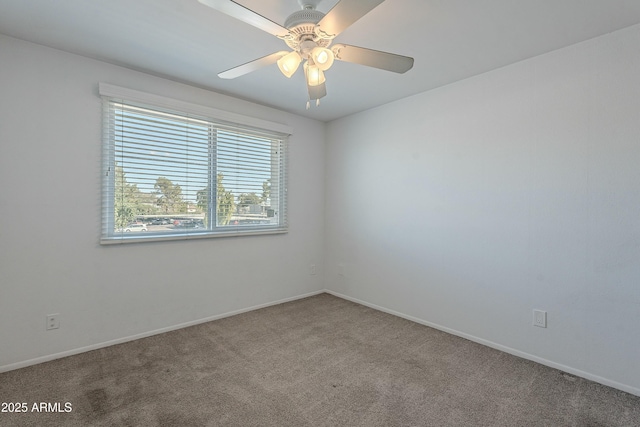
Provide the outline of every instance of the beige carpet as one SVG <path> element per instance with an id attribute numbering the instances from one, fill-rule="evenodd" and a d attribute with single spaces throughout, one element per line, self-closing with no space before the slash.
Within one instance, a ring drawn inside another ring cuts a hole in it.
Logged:
<path id="1" fill-rule="evenodd" d="M 28 413 L 0 413 L 0 426 L 619 426 L 640 426 L 640 398 L 390 315 L 324 294 L 312 297 L 11 372 L 0 374 L 0 402 L 27 402 Z M 68 401 L 72 412 L 32 412 L 34 402 L 52 403 L 49 409 L 65 410 Z"/>

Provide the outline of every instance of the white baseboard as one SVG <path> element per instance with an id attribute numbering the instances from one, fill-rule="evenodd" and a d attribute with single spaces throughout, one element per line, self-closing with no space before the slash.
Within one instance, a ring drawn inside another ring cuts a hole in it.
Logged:
<path id="1" fill-rule="evenodd" d="M 179 324 L 147 332 L 95 344 L 66 351 L 39 357 L 6 365 L 0 366 L 0 373 L 14 370 L 50 361 L 57 359 L 90 351 L 143 338 L 192 326 L 251 311 L 276 305 L 325 293 L 324 289 L 305 294 L 279 300 L 229 312 Z"/>
<path id="2" fill-rule="evenodd" d="M 558 370 L 617 389 L 640 397 L 640 388 L 635 387 L 605 378 L 549 360 L 474 336 L 437 324 L 412 316 L 402 313 L 339 293 L 325 288 L 325 292 L 340 298 L 359 304 L 421 324 L 440 330 L 444 332 L 464 338 L 469 340 L 522 358 L 527 359 Z"/>

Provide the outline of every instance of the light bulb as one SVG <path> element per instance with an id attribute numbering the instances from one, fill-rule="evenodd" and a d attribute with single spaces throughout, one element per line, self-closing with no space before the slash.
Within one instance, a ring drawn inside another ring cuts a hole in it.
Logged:
<path id="1" fill-rule="evenodd" d="M 310 86 L 316 86 L 320 85 L 325 82 L 325 77 L 323 72 L 320 68 L 310 61 L 306 61 L 304 68 L 307 80 L 307 84 Z"/>
<path id="2" fill-rule="evenodd" d="M 294 74 L 298 67 L 301 61 L 300 55 L 295 51 L 293 51 L 279 59 L 277 62 L 277 64 L 281 72 L 288 78 L 289 78 Z"/>
<path id="3" fill-rule="evenodd" d="M 332 51 L 328 49 L 320 47 L 315 47 L 311 53 L 311 57 L 316 66 L 321 70 L 324 71 L 328 70 L 332 65 L 334 61 L 334 55 Z"/>

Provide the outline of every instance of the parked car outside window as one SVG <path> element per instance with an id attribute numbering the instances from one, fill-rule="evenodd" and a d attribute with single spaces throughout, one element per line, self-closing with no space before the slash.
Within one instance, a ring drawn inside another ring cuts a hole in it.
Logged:
<path id="1" fill-rule="evenodd" d="M 147 227 L 145 224 L 137 223 L 131 223 L 133 224 L 128 224 L 124 229 L 125 232 L 144 232 L 148 231 Z"/>

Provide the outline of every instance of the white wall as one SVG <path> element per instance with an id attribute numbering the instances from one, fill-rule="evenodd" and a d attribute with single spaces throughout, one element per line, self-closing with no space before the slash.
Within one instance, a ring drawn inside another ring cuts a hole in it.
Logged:
<path id="1" fill-rule="evenodd" d="M 10 369 L 109 342 L 318 291 L 323 290 L 324 164 L 324 124 L 319 122 L 112 65 L 5 37 L 0 35 L 0 232 L 0 371 Z M 96 90 L 100 81 L 289 125 L 295 129 L 290 141 L 289 209 L 290 227 L 289 234 L 177 242 L 100 246 L 101 102 Z M 60 330 L 45 332 L 45 315 L 60 312 Z M 308 275 L 310 263 L 318 264 L 318 275 Z"/>
<path id="2" fill-rule="evenodd" d="M 426 322 L 468 337 L 640 395 L 640 26 L 636 26 L 330 123 L 327 130 L 326 233 L 326 286 L 336 293 Z M 548 311 L 548 329 L 532 327 L 533 308 Z M 345 265 L 341 276 L 338 264 Z"/>
<path id="3" fill-rule="evenodd" d="M 326 138 L 322 123 L 108 64 L 0 36 L 0 366 L 0 371 L 107 343 L 317 291 L 326 287 L 341 294 L 640 395 L 640 166 L 640 25 L 328 124 Z M 284 235 L 114 246 L 99 246 L 100 216 L 101 107 L 96 85 L 100 81 L 290 125 L 296 130 L 290 145 L 290 232 Z M 549 311 L 549 326 L 546 330 L 530 326 L 533 307 Z M 44 326 L 47 313 L 61 313 L 61 329 L 47 332 Z M 310 262 L 319 265 L 317 276 L 307 274 Z M 344 265 L 344 275 L 338 275 L 338 264 Z M 248 257 L 252 269 L 242 267 Z"/>

